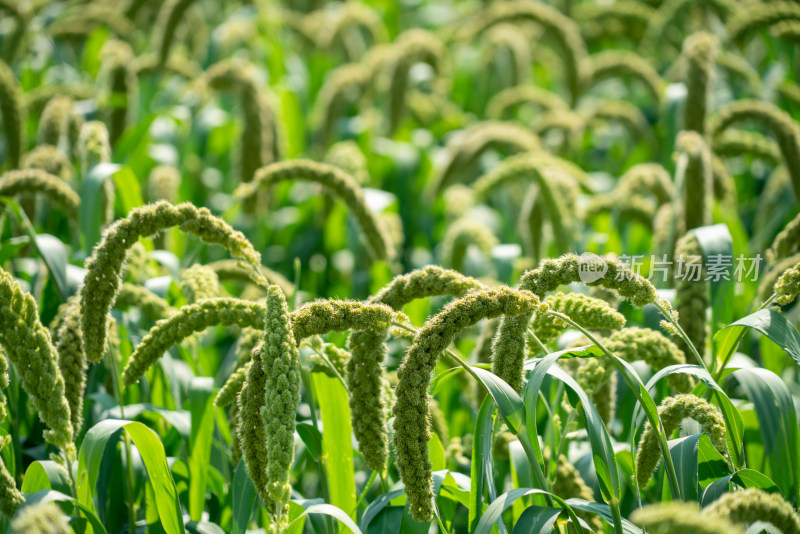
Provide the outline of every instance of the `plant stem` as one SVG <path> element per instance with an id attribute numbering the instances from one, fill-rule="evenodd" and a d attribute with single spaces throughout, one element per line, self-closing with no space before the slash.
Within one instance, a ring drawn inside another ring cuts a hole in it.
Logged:
<path id="1" fill-rule="evenodd" d="M 547 354 L 548 350 L 546 347 L 530 328 L 528 328 L 528 333 L 529 337 L 537 346 L 539 350 L 542 354 Z"/>
<path id="2" fill-rule="evenodd" d="M 674 318 L 671 313 L 659 304 L 656 304 L 656 306 L 667 321 L 675 327 L 683 341 L 689 348 L 699 365 L 703 367 L 707 371 L 709 371 L 702 357 L 699 353 L 697 349 L 690 340 L 685 332 L 680 325 Z"/>
<path id="3" fill-rule="evenodd" d="M 349 514 L 352 515 L 356 512 L 363 501 L 365 499 L 368 492 L 378 475 L 378 471 L 372 470 L 371 474 L 362 491 L 356 503 L 355 509 Z"/>

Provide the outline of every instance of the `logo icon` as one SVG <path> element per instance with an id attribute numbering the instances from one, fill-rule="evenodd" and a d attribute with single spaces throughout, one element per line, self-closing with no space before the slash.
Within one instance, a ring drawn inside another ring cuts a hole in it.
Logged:
<path id="1" fill-rule="evenodd" d="M 608 269 L 608 265 L 604 259 L 597 255 L 592 253 L 583 253 L 579 258 L 578 271 L 579 277 L 582 282 L 586 284 L 589 284 L 598 280 L 604 277 Z"/>

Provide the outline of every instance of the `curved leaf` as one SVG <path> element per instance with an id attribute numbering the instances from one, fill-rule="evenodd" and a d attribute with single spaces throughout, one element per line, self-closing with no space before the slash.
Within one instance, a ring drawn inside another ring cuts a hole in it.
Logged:
<path id="1" fill-rule="evenodd" d="M 744 489 L 753 488 L 760 489 L 769 493 L 776 493 L 780 494 L 780 490 L 771 479 L 765 475 L 752 469 L 742 469 L 735 473 L 719 479 L 708 486 L 703 493 L 701 502 L 702 506 L 706 506 L 728 492 L 733 491 L 734 484 Z"/>
<path id="2" fill-rule="evenodd" d="M 793 398 L 786 385 L 777 375 L 765 369 L 757 368 L 738 369 L 732 373 L 753 404 L 759 421 L 762 440 L 767 452 L 773 479 L 784 495 L 790 502 L 797 503 L 798 489 L 800 478 L 800 444 L 797 417 Z"/>
<path id="3" fill-rule="evenodd" d="M 666 376 L 679 373 L 689 375 L 699 380 L 712 390 L 719 404 L 725 421 L 727 432 L 728 449 L 734 466 L 741 466 L 744 460 L 742 450 L 744 435 L 744 427 L 741 416 L 728 396 L 721 387 L 713 378 L 706 369 L 698 365 L 690 364 L 678 364 L 665 367 L 653 375 L 646 385 L 647 391 L 653 391 L 657 383 Z M 643 415 L 641 408 L 638 404 L 634 410 L 634 420 L 638 426 Z"/>
<path id="4" fill-rule="evenodd" d="M 111 419 L 102 421 L 94 426 L 86 433 L 79 455 L 79 494 L 88 500 L 87 505 L 93 502 L 92 496 L 96 490 L 102 457 L 106 448 L 113 437 L 123 430 L 127 432 L 136 446 L 142 458 L 155 494 L 157 507 L 162 525 L 168 534 L 185 534 L 184 526 L 176 488 L 167 463 L 163 446 L 157 435 L 142 423 L 132 421 Z"/>
<path id="5" fill-rule="evenodd" d="M 570 506 L 563 500 L 559 497 L 551 493 L 539 489 L 531 488 L 515 488 L 501 495 L 491 503 L 484 514 L 481 518 L 475 531 L 476 534 L 489 534 L 506 509 L 513 504 L 516 500 L 526 496 L 535 494 L 548 496 L 564 508 L 572 521 L 573 530 L 578 534 L 581 532 L 578 527 L 581 523 Z"/>
<path id="6" fill-rule="evenodd" d="M 622 517 L 619 507 L 621 489 L 614 451 L 610 438 L 604 424 L 591 400 L 573 378 L 555 364 L 562 353 L 556 352 L 548 355 L 543 358 L 532 363 L 533 368 L 524 392 L 527 409 L 527 426 L 532 433 L 531 442 L 536 432 L 536 425 L 535 416 L 538 399 L 538 393 L 545 376 L 549 374 L 561 381 L 575 393 L 581 401 L 582 411 L 592 450 L 592 454 L 600 488 L 603 497 L 608 503 L 617 518 Z M 533 446 L 538 449 L 538 442 Z M 537 458 L 542 453 L 537 452 Z"/>
<path id="7" fill-rule="evenodd" d="M 304 512 L 290 523 L 289 528 L 291 528 L 292 524 L 299 521 L 308 515 L 315 514 L 322 514 L 332 517 L 347 527 L 354 534 L 362 534 L 362 532 L 352 519 L 341 509 L 329 504 L 314 504 L 306 508 Z"/>
<path id="8" fill-rule="evenodd" d="M 257 497 L 255 488 L 247 472 L 246 466 L 244 462 L 240 461 L 236 467 L 232 487 L 232 509 L 233 519 L 232 534 L 244 534 L 247 530 L 256 502 Z"/>
<path id="9" fill-rule="evenodd" d="M 25 501 L 19 509 L 39 503 L 60 502 L 68 502 L 76 506 L 86 518 L 93 529 L 95 534 L 108 534 L 102 523 L 92 510 L 72 497 L 56 490 L 48 489 L 43 489 L 31 494 L 25 494 Z"/>
<path id="10" fill-rule="evenodd" d="M 697 434 L 669 441 L 670 450 L 681 487 L 681 494 L 685 500 L 699 501 L 699 497 L 704 489 L 715 480 L 725 476 L 729 473 L 725 459 L 714 447 L 709 437 L 705 434 Z"/>

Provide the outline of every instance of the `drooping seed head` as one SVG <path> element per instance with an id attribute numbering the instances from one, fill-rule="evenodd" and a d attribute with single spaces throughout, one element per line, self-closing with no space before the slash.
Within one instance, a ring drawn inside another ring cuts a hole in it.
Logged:
<path id="1" fill-rule="evenodd" d="M 419 331 L 400 368 L 398 375 L 400 380 L 396 389 L 397 400 L 395 405 L 394 440 L 397 457 L 396 463 L 408 497 L 410 511 L 413 517 L 420 521 L 430 521 L 433 516 L 433 495 L 431 465 L 428 455 L 427 443 L 430 437 L 430 398 L 428 390 L 437 360 L 456 335 L 465 328 L 474 325 L 482 319 L 496 317 L 501 315 L 512 316 L 532 313 L 542 307 L 537 297 L 529 292 L 502 287 L 467 294 L 445 306 L 441 312 L 426 323 Z"/>
<path id="2" fill-rule="evenodd" d="M 712 34 L 707 32 L 698 32 L 689 36 L 683 43 L 683 53 L 688 61 L 687 78 L 686 82 L 687 90 L 686 105 L 684 111 L 684 129 L 697 132 L 703 134 L 705 130 L 705 121 L 707 105 L 712 82 L 713 69 L 718 51 L 718 45 L 716 37 Z"/>
<path id="3" fill-rule="evenodd" d="M 220 289 L 219 280 L 214 270 L 201 264 L 195 264 L 188 268 L 181 271 L 179 282 L 180 288 L 186 299 L 187 303 L 192 304 L 204 299 L 213 298 L 220 295 Z"/>
<path id="4" fill-rule="evenodd" d="M 27 169 L 39 169 L 57 177 L 67 183 L 73 182 L 73 165 L 65 153 L 56 147 L 51 145 L 39 145 L 24 156 L 23 167 Z"/>
<path id="5" fill-rule="evenodd" d="M 0 196 L 14 197 L 20 195 L 41 194 L 47 198 L 48 202 L 63 211 L 65 215 L 73 220 L 77 220 L 80 198 L 67 183 L 58 177 L 38 169 L 26 169 L 9 171 L 0 176 Z"/>
<path id="6" fill-rule="evenodd" d="M 548 296 L 543 300 L 551 309 L 565 314 L 583 327 L 590 330 L 614 330 L 624 327 L 626 320 L 624 316 L 612 308 L 604 301 L 578 293 L 563 293 L 559 292 Z M 531 323 L 532 330 L 543 343 L 547 343 L 555 339 L 567 328 L 566 324 L 551 315 L 538 314 Z"/>
<path id="7" fill-rule="evenodd" d="M 756 488 L 749 488 L 725 494 L 703 510 L 704 514 L 715 520 L 729 521 L 735 523 L 751 524 L 761 521 L 769 523 L 778 528 L 783 533 L 800 533 L 800 518 L 791 505 L 778 493 L 769 493 Z"/>
<path id="8" fill-rule="evenodd" d="M 194 234 L 204 242 L 218 244 L 229 249 L 234 256 L 242 259 L 257 269 L 260 264 L 260 256 L 249 241 L 240 232 L 233 230 L 227 223 L 212 215 L 206 208 L 198 208 L 188 203 L 173 205 L 164 200 L 132 210 L 128 216 L 115 222 L 105 233 L 102 240 L 86 263 L 87 273 L 81 293 L 82 330 L 87 360 L 98 361 L 102 356 L 105 345 L 109 310 L 115 299 L 122 281 L 120 275 L 128 249 L 141 237 L 147 237 L 167 228 L 177 226 L 184 232 Z"/>
<path id="9" fill-rule="evenodd" d="M 260 188 L 284 181 L 293 180 L 311 181 L 321 185 L 344 201 L 352 214 L 359 223 L 370 252 L 375 259 L 392 260 L 394 251 L 390 237 L 380 217 L 368 207 L 362 190 L 353 177 L 337 167 L 308 160 L 295 160 L 276 163 L 259 169 L 254 178 L 252 184 L 242 184 L 236 192 L 237 199 L 245 199 L 250 197 Z"/>
<path id="10" fill-rule="evenodd" d="M 676 308 L 679 318 L 679 322 L 690 340 L 697 350 L 702 354 L 705 349 L 707 336 L 706 331 L 706 311 L 711 304 L 706 277 L 706 272 L 702 247 L 693 233 L 687 233 L 678 240 L 675 247 L 675 258 L 678 266 L 683 268 L 683 273 L 676 272 L 676 295 L 677 303 Z M 681 346 L 685 352 L 689 347 Z"/>
<path id="11" fill-rule="evenodd" d="M 265 328 L 263 341 L 259 346 L 262 351 L 259 359 L 254 356 L 253 365 L 261 365 L 266 377 L 264 406 L 262 415 L 267 437 L 268 475 L 269 485 L 267 489 L 274 506 L 276 520 L 280 522 L 288 521 L 289 502 L 291 495 L 290 475 L 294 456 L 294 441 L 296 413 L 300 403 L 300 392 L 301 374 L 299 356 L 291 326 L 291 318 L 285 296 L 278 286 L 270 286 L 267 291 Z"/>
<path id="12" fill-rule="evenodd" d="M 717 408 L 701 398 L 688 394 L 682 394 L 664 399 L 658 409 L 659 416 L 663 425 L 666 436 L 670 437 L 684 419 L 689 418 L 698 422 L 709 437 L 714 446 L 723 456 L 727 456 L 726 428 L 723 416 Z M 637 482 L 640 488 L 644 488 L 651 477 L 661 457 L 657 435 L 647 422 L 640 441 L 636 458 L 637 470 Z"/>
<path id="13" fill-rule="evenodd" d="M 72 446 L 73 434 L 70 422 L 70 408 L 66 398 L 64 380 L 58 366 L 57 354 L 48 331 L 41 323 L 38 314 L 38 308 L 32 295 L 23 291 L 19 284 L 9 273 L 0 268 L 0 321 L 4 326 L 0 331 L 0 343 L 6 356 L 14 366 L 23 388 L 30 397 L 39 417 L 49 429 L 44 432 L 45 440 L 63 449 Z"/>
<path id="14" fill-rule="evenodd" d="M 685 354 L 676 344 L 656 330 L 636 327 L 627 327 L 613 333 L 603 340 L 603 344 L 613 353 L 621 359 L 631 362 L 640 360 L 646 362 L 654 372 L 669 366 L 686 363 Z M 684 393 L 692 389 L 693 383 L 690 377 L 684 374 L 672 374 L 667 376 L 667 382 L 674 391 Z"/>
<path id="15" fill-rule="evenodd" d="M 13 169 L 19 167 L 24 151 L 23 126 L 23 113 L 19 85 L 11 68 L 4 62 L 0 60 L 0 114 L 3 118 L 3 127 L 6 143 L 6 156 L 8 167 Z"/>
<path id="16" fill-rule="evenodd" d="M 639 526 L 646 528 L 648 533 L 657 534 L 684 534 L 688 532 L 695 534 L 717 534 L 721 532 L 733 534 L 743 534 L 745 530 L 722 517 L 710 517 L 700 511 L 696 503 L 680 502 L 669 502 L 649 505 L 634 511 L 631 516 L 631 520 Z"/>

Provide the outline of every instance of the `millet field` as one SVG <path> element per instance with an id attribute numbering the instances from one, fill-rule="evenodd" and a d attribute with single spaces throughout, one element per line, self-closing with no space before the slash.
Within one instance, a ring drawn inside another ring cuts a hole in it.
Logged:
<path id="1" fill-rule="evenodd" d="M 33 534 L 550 534 L 800 534 L 800 305 L 800 4 L 795 0 L 244 0 L 0 0 L 0 533 Z"/>

